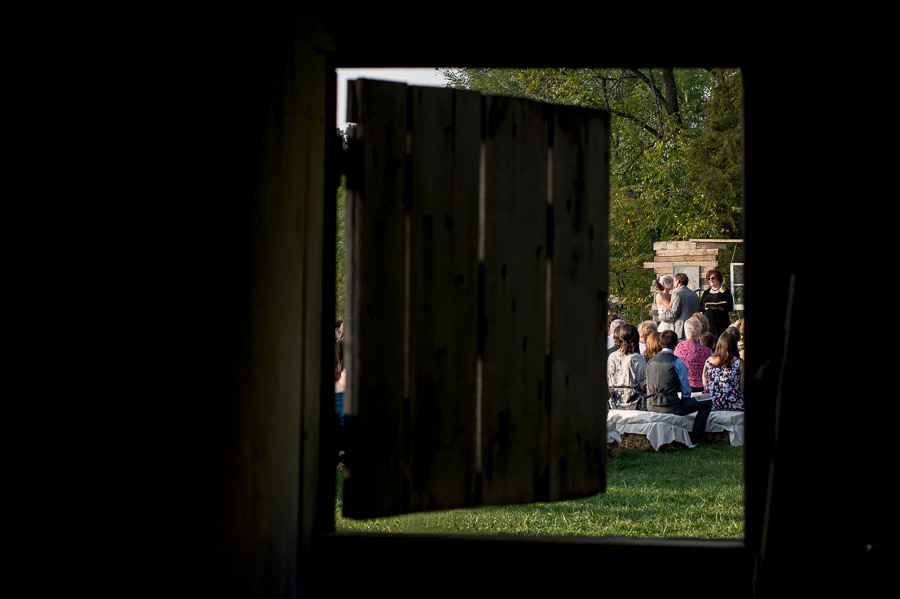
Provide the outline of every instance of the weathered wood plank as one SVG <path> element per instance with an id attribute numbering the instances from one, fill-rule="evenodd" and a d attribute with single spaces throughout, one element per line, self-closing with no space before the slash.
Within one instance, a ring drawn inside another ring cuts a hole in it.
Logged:
<path id="1" fill-rule="evenodd" d="M 658 242 L 655 242 L 653 246 L 654 250 L 667 249 L 696 249 L 696 243 L 693 241 L 662 241 Z"/>
<path id="2" fill-rule="evenodd" d="M 675 265 L 684 266 L 699 266 L 702 268 L 714 268 L 717 266 L 717 262 L 713 261 L 698 261 L 692 260 L 676 261 L 671 261 L 644 262 L 642 267 L 647 268 L 662 269 L 670 273 Z"/>
<path id="3" fill-rule="evenodd" d="M 347 211 L 350 215 L 350 226 L 345 237 L 351 262 L 349 286 L 353 291 L 349 322 L 345 328 L 347 383 L 345 394 L 348 434 L 348 461 L 354 474 L 345 482 L 344 513 L 350 517 L 369 517 L 376 515 L 408 511 L 409 455 L 402 441 L 409 426 L 405 384 L 405 282 L 406 242 L 405 215 L 407 148 L 407 85 L 377 81 L 357 80 L 353 88 L 358 121 L 356 132 L 361 180 L 352 173 L 348 181 Z"/>
<path id="4" fill-rule="evenodd" d="M 608 265 L 608 119 L 607 114 L 557 107 L 552 139 L 552 197 L 553 233 L 551 315 L 551 357 L 552 363 L 551 398 L 550 499 L 555 500 L 594 494 L 605 490 L 606 454 L 606 308 Z"/>
<path id="5" fill-rule="evenodd" d="M 656 250 L 657 257 L 664 256 L 717 256 L 719 250 L 714 248 L 715 249 L 697 249 L 693 250 L 687 249 L 664 249 Z"/>
<path id="6" fill-rule="evenodd" d="M 729 244 L 734 243 L 743 243 L 744 239 L 692 239 L 688 241 L 694 242 L 698 244 L 704 244 L 700 247 L 705 247 L 709 245 Z"/>
<path id="7" fill-rule="evenodd" d="M 477 504 L 475 438 L 478 297 L 478 179 L 481 138 L 481 95 L 472 92 L 412 87 L 412 110 L 409 302 L 409 370 L 410 384 L 411 508 L 417 510 L 445 509 Z"/>
<path id="8" fill-rule="evenodd" d="M 700 257 L 696 256 L 656 256 L 651 264 L 659 264 L 664 265 L 667 267 L 674 265 L 698 265 L 702 263 L 717 263 L 717 257 L 711 256 L 704 256 Z"/>
<path id="9" fill-rule="evenodd" d="M 709 260 L 710 256 L 697 256 L 681 254 L 676 255 L 658 255 L 654 258 L 656 262 L 669 262 L 683 264 L 691 264 L 698 263 L 703 260 Z"/>
<path id="10" fill-rule="evenodd" d="M 547 106 L 511 98 L 485 97 L 485 139 L 484 308 L 485 333 L 483 351 L 481 422 L 482 497 L 485 505 L 536 501 L 547 494 L 548 454 L 547 406 L 545 402 L 547 226 Z"/>

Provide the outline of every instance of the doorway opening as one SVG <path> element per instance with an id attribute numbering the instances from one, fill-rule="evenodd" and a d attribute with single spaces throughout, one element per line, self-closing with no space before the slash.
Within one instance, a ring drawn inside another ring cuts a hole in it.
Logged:
<path id="1" fill-rule="evenodd" d="M 686 69 L 665 73 L 660 70 L 541 69 L 525 70 L 493 69 L 449 69 L 444 72 L 450 82 L 469 85 L 484 93 L 532 94 L 535 99 L 600 108 L 621 120 L 621 127 L 611 127 L 609 310 L 637 324 L 647 319 L 653 301 L 643 264 L 655 241 L 673 237 L 698 237 L 715 229 L 721 237 L 741 237 L 740 103 L 735 114 L 703 112 L 712 102 L 740 96 L 740 73 L 733 69 L 706 70 Z M 574 535 L 741 538 L 743 534 L 743 447 L 702 446 L 678 451 L 624 451 L 609 459 L 607 492 L 588 499 L 499 507 L 469 508 L 452 512 L 422 513 L 364 521 L 349 521 L 336 514 L 337 530 L 416 533 L 512 534 L 561 536 Z M 343 198 L 338 194 L 337 319 L 345 321 L 343 267 Z M 647 100 L 655 125 L 634 121 L 616 102 Z M 670 77 L 676 93 L 669 101 L 682 108 L 674 111 L 659 101 Z M 580 71 L 584 89 L 565 91 L 565 81 L 576 81 Z M 690 169 L 691 159 L 717 168 Z M 670 133 L 676 126 L 687 134 L 684 139 Z M 672 511 L 672 504 L 680 502 L 684 509 Z M 649 513 L 660 518 L 647 524 Z M 340 474 L 336 484 L 340 493 Z"/>

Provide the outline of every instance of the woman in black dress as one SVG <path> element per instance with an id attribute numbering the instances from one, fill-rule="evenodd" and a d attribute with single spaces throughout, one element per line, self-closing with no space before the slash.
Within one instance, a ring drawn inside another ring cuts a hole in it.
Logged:
<path id="1" fill-rule="evenodd" d="M 731 292 L 722 286 L 723 278 L 722 273 L 715 269 L 711 269 L 706 274 L 706 278 L 710 285 L 703 293 L 700 298 L 700 307 L 710 326 L 710 333 L 717 336 L 721 335 L 730 325 L 730 313 L 734 308 L 733 298 Z"/>

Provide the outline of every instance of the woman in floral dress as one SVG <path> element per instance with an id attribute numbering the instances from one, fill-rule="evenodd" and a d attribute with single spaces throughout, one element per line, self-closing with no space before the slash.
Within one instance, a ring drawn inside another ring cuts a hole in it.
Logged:
<path id="1" fill-rule="evenodd" d="M 703 371 L 703 383 L 706 392 L 712 394 L 712 411 L 743 411 L 743 361 L 739 356 L 736 340 L 732 334 L 726 330 L 719 338 L 715 352 L 705 363 Z"/>

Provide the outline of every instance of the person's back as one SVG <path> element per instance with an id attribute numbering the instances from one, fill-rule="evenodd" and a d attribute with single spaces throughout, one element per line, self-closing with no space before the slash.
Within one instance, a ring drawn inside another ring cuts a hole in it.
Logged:
<path id="1" fill-rule="evenodd" d="M 703 391 L 704 384 L 702 378 L 705 363 L 712 353 L 708 348 L 700 343 L 699 339 L 701 332 L 702 325 L 700 320 L 692 317 L 684 323 L 684 328 L 686 339 L 678 343 L 673 353 L 684 362 L 688 369 L 688 379 L 692 391 Z"/>
<path id="2" fill-rule="evenodd" d="M 743 411 L 743 390 L 744 386 L 743 361 L 739 356 L 739 352 L 735 336 L 729 328 L 720 337 L 715 352 L 706 362 L 703 373 L 704 383 L 712 397 L 713 410 Z"/>
<path id="3" fill-rule="evenodd" d="M 627 324 L 626 321 L 617 318 L 611 321 L 608 327 L 609 332 L 607 345 L 608 355 L 618 350 L 620 346 L 620 342 L 616 334 L 619 327 Z"/>
<path id="4" fill-rule="evenodd" d="M 611 406 L 629 410 L 645 410 L 646 370 L 645 358 L 638 352 L 639 346 L 639 334 L 635 326 L 626 323 L 616 328 L 616 336 L 621 347 L 609 355 L 607 361 L 607 382 L 610 392 Z"/>
<path id="5" fill-rule="evenodd" d="M 699 308 L 699 299 L 695 292 L 688 287 L 689 283 L 688 277 L 683 273 L 677 273 L 675 276 L 675 289 L 673 294 L 672 307 L 672 311 L 674 314 L 674 329 L 679 339 L 685 339 L 684 326 L 684 322 L 690 318 Z"/>
<path id="6" fill-rule="evenodd" d="M 698 312 L 700 308 L 699 297 L 696 292 L 689 287 L 686 280 L 684 284 L 680 289 L 680 293 L 681 299 L 684 305 L 683 311 L 684 309 L 685 320 L 692 317 L 694 313 Z"/>
<path id="7" fill-rule="evenodd" d="M 673 331 L 663 331 L 660 335 L 660 343 L 662 350 L 647 363 L 647 410 L 653 412 L 677 414 L 682 416 L 697 412 L 690 435 L 693 445 L 699 442 L 700 436 L 704 433 L 711 408 L 711 403 L 709 399 L 700 400 L 693 398 L 688 381 L 687 367 L 682 360 L 675 355 L 673 351 L 677 344 L 677 334 Z"/>
<path id="8" fill-rule="evenodd" d="M 678 358 L 671 352 L 663 351 L 652 357 L 647 364 L 646 370 L 647 374 L 647 405 L 657 407 L 669 406 L 680 403 L 681 384 L 675 366 L 675 362 Z"/>

